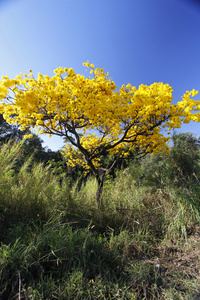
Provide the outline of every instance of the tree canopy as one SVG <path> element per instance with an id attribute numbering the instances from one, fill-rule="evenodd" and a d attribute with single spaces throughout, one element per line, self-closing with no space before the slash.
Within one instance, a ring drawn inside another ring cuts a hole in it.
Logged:
<path id="1" fill-rule="evenodd" d="M 84 75 L 76 74 L 72 68 L 59 68 L 54 71 L 55 75 L 51 77 L 39 74 L 36 79 L 30 70 L 30 74 L 18 75 L 14 80 L 5 75 L 0 82 L 0 112 L 8 122 L 18 124 L 23 131 L 26 127 L 34 128 L 40 133 L 65 137 L 68 142 L 65 148 L 65 155 L 70 165 L 81 164 L 86 168 L 90 169 L 97 179 L 99 187 L 99 195 L 103 183 L 103 179 L 114 166 L 118 158 L 128 158 L 136 149 L 139 156 L 149 153 L 168 152 L 167 137 L 163 134 L 163 130 L 169 131 L 175 128 L 180 128 L 182 123 L 187 123 L 191 121 L 200 122 L 200 102 L 191 98 L 198 94 L 197 90 L 187 91 L 179 102 L 172 104 L 172 87 L 161 82 L 147 86 L 142 84 L 137 88 L 131 84 L 123 85 L 119 89 L 103 69 L 96 68 L 88 62 L 83 64 L 90 69 L 91 77 L 85 77 Z M 101 165 L 100 157 L 106 153 L 113 155 L 113 160 L 106 168 Z"/>

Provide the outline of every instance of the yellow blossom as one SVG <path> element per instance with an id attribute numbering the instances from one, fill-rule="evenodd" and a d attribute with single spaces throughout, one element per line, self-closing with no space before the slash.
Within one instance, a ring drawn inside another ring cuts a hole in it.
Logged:
<path id="1" fill-rule="evenodd" d="M 92 170 L 94 174 L 98 174 L 97 170 L 104 170 L 100 157 L 106 153 L 112 155 L 116 158 L 121 157 L 125 158 L 138 148 L 151 153 L 168 152 L 167 139 L 162 132 L 163 128 L 169 134 L 172 129 L 180 128 L 182 123 L 187 123 L 191 121 L 200 122 L 200 102 L 191 98 L 198 94 L 197 90 L 186 91 L 181 100 L 175 104 L 171 104 L 173 99 L 172 93 L 173 89 L 169 85 L 162 82 L 154 83 L 149 86 L 142 84 L 137 88 L 129 83 L 118 88 L 115 83 L 102 68 L 96 68 L 87 61 L 84 66 L 90 68 L 93 78 L 78 74 L 71 68 L 57 68 L 52 77 L 40 74 L 35 78 L 32 71 L 28 74 L 21 74 L 12 79 L 4 75 L 0 81 L 0 112 L 9 123 L 16 123 L 24 129 L 29 126 L 38 132 L 53 135 L 65 136 L 69 141 L 64 150 L 67 161 L 73 166 L 80 163 L 87 170 Z"/>

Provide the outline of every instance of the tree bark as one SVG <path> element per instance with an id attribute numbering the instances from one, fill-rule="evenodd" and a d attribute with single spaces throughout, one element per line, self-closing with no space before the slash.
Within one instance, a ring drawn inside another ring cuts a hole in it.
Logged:
<path id="1" fill-rule="evenodd" d="M 96 178 L 98 187 L 97 185 L 96 198 L 96 199 L 99 211 L 100 210 L 104 209 L 103 208 L 103 201 L 102 197 L 103 189 L 104 179 L 104 175 L 97 175 Z"/>

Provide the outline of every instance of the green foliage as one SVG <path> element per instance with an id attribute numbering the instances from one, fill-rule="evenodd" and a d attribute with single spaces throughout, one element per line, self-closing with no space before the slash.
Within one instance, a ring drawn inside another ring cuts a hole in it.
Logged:
<path id="1" fill-rule="evenodd" d="M 57 208 L 57 201 L 62 195 L 62 203 L 66 201 L 71 196 L 68 187 L 63 182 L 63 193 L 59 191 L 61 187 L 59 179 L 54 175 L 50 165 L 45 167 L 41 164 L 33 165 L 31 156 L 16 173 L 15 170 L 17 164 L 23 154 L 23 143 L 13 145 L 9 144 L 6 144 L 0 148 L 0 213 L 2 214 L 2 218 L 9 228 L 9 224 L 14 224 L 20 220 L 23 219 L 25 223 L 34 220 L 47 220 Z M 6 226 L 1 225 L 5 227 L 1 230 L 7 230 Z M 65 190 L 65 196 L 63 194 Z"/>
<path id="2" fill-rule="evenodd" d="M 80 299 L 80 295 L 88 296 L 88 291 L 83 289 L 88 286 L 100 276 L 105 280 L 113 277 L 116 281 L 122 277 L 122 267 L 119 259 L 109 247 L 106 238 L 93 231 L 91 225 L 84 229 L 72 230 L 70 224 L 61 223 L 59 218 L 53 218 L 42 226 L 38 226 L 30 231 L 30 227 L 22 228 L 22 223 L 20 237 L 18 237 L 19 231 L 19 227 L 16 231 L 16 240 L 14 244 L 2 245 L 0 249 L 1 255 L 1 288 L 9 298 L 11 291 L 11 287 L 14 289 L 18 288 L 19 274 L 21 279 L 23 290 L 22 295 L 25 294 L 30 286 L 35 289 L 37 287 L 38 293 L 42 299 L 47 299 L 51 293 L 53 293 L 52 289 L 59 285 L 59 289 L 63 283 L 65 288 L 59 291 L 60 296 L 59 299 L 73 299 L 77 293 L 77 285 L 80 290 L 80 285 L 83 285 L 77 299 Z M 34 282 L 38 285 L 33 287 Z M 54 283 L 51 287 L 49 282 Z M 22 233 L 27 233 L 23 237 Z"/>
<path id="3" fill-rule="evenodd" d="M 200 172 L 200 147 L 199 140 L 194 137 L 191 133 L 183 133 L 179 134 L 174 134 L 172 138 L 172 144 L 169 155 L 149 155 L 144 159 L 140 162 L 132 165 L 132 174 L 139 184 L 153 185 L 155 186 L 164 187 L 167 185 L 175 185 L 181 187 L 187 186 L 187 188 L 193 184 L 199 186 L 199 181 L 198 177 Z"/>
<path id="4" fill-rule="evenodd" d="M 191 177 L 194 173 L 198 173 L 200 170 L 200 164 L 199 166 L 200 158 L 200 141 L 194 137 L 191 133 L 183 133 L 179 134 L 174 134 L 172 138 L 173 144 L 173 148 L 172 146 L 170 154 L 171 162 L 171 167 L 174 171 L 171 176 L 175 177 L 175 176 L 179 178 L 183 176 L 187 179 Z"/>
<path id="5" fill-rule="evenodd" d="M 113 176 L 108 177 L 104 185 L 105 210 L 99 211 L 95 200 L 96 184 L 95 178 L 89 176 L 85 182 L 80 178 L 74 183 L 66 176 L 58 162 L 52 161 L 49 165 L 34 163 L 33 156 L 25 160 L 23 156 L 24 143 L 4 144 L 0 149 L 0 289 L 4 299 L 78 299 L 167 299 L 191 299 L 197 295 L 200 288 L 198 277 L 200 268 L 199 261 L 200 250 L 199 227 L 200 222 L 199 207 L 200 192 L 198 182 L 200 174 L 198 167 L 198 147 L 191 153 L 189 144 L 188 151 L 182 143 L 183 139 L 181 135 L 180 147 L 171 147 L 170 160 L 163 156 L 146 157 L 140 164 L 136 162 Z M 182 165 L 182 172 L 172 172 L 177 160 L 172 155 L 179 156 L 178 150 L 194 159 L 193 172 L 187 166 L 187 160 L 178 162 Z M 16 166 L 20 160 L 25 162 L 16 170 Z"/>
<path id="6" fill-rule="evenodd" d="M 0 113 L 0 143 L 8 142 L 11 138 L 16 141 L 20 141 L 25 133 L 26 132 L 21 131 L 17 126 L 8 124 L 3 117 L 2 113 L 1 115 Z"/>

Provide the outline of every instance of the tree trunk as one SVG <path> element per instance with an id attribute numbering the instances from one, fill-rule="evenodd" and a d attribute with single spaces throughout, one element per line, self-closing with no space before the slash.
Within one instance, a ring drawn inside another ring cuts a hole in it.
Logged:
<path id="1" fill-rule="evenodd" d="M 99 211 L 100 210 L 104 209 L 103 208 L 103 202 L 102 195 L 103 189 L 104 177 L 102 174 L 101 176 L 97 175 L 96 178 L 98 186 L 97 189 L 96 194 L 96 198 Z"/>

